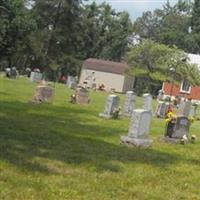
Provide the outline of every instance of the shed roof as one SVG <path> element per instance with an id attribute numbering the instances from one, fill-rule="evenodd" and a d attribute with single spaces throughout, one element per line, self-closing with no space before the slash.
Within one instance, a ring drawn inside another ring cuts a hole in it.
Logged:
<path id="1" fill-rule="evenodd" d="M 85 69 L 89 69 L 92 70 L 105 72 L 117 74 L 124 74 L 125 71 L 128 67 L 129 66 L 125 63 L 116 62 L 104 60 L 92 58 L 88 58 L 90 59 L 85 60 L 83 64 L 83 68 Z"/>

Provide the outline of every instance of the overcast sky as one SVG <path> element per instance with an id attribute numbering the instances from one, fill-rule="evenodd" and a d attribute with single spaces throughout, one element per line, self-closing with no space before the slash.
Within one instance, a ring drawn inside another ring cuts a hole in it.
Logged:
<path id="1" fill-rule="evenodd" d="M 130 15 L 132 20 L 134 20 L 138 17 L 142 16 L 142 13 L 145 11 L 151 10 L 151 11 L 157 8 L 162 8 L 162 7 L 166 2 L 168 0 L 89 0 L 89 4 L 90 3 L 94 1 L 98 3 L 106 2 L 110 4 L 116 11 L 124 11 L 122 10 L 128 11 Z M 179 0 L 169 0 L 169 1 L 172 5 L 176 3 Z"/>

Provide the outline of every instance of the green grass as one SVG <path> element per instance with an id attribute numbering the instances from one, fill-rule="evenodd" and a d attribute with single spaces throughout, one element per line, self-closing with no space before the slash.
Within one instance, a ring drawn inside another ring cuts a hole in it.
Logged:
<path id="1" fill-rule="evenodd" d="M 37 105 L 30 102 L 36 85 L 23 78 L 16 80 L 9 80 L 5 78 L 0 78 L 0 199 L 3 200 L 38 200 L 42 199 L 60 200 L 64 199 L 75 200 L 162 200 L 180 200 L 178 199 L 193 200 L 200 199 L 200 143 L 184 145 L 171 145 L 160 141 L 159 138 L 163 135 L 165 127 L 164 120 L 154 118 L 152 124 L 151 135 L 154 140 L 152 148 L 146 149 L 129 148 L 120 144 L 119 139 L 121 135 L 126 135 L 128 131 L 129 119 L 111 120 L 105 120 L 98 117 L 98 113 L 103 111 L 107 94 L 99 92 L 93 92 L 90 94 L 91 100 L 91 104 L 86 106 L 75 105 L 69 103 L 69 97 L 72 91 L 68 89 L 64 85 L 56 84 L 56 91 L 54 100 L 52 104 L 43 104 Z M 195 122 L 192 126 L 190 132 L 200 138 L 200 122 Z M 141 101 L 139 97 L 137 106 L 141 106 Z M 121 100 L 124 101 L 124 96 L 120 95 Z"/>

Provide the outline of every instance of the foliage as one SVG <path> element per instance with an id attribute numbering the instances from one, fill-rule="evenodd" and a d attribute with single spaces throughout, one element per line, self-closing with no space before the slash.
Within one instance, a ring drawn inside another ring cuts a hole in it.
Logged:
<path id="1" fill-rule="evenodd" d="M 130 50 L 127 55 L 127 61 L 131 68 L 130 73 L 136 76 L 144 76 L 148 77 L 153 80 L 165 81 L 169 76 L 173 76 L 176 81 L 182 81 L 183 79 L 188 80 L 191 84 L 196 85 L 200 84 L 200 73 L 198 67 L 187 62 L 187 56 L 184 52 L 180 50 L 175 47 L 171 48 L 165 45 L 156 43 L 150 40 L 146 40 L 141 43 L 135 47 Z M 170 68 L 174 68 L 175 72 L 170 75 Z"/>

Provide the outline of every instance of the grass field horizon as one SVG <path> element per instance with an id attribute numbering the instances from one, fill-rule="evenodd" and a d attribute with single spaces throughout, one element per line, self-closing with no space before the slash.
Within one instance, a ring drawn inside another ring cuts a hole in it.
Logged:
<path id="1" fill-rule="evenodd" d="M 25 78 L 21 78 L 16 80 L 10 80 L 0 76 L 0 199 L 5 200 L 24 200 L 28 199 L 39 200 L 47 199 L 54 200 L 112 200 L 150 200 L 177 200 L 181 199 L 190 200 L 200 200 L 200 143 L 199 139 L 195 144 L 179 145 L 173 145 L 162 142 L 159 138 L 163 136 L 165 128 L 165 120 L 161 119 L 153 118 L 151 128 L 151 136 L 153 140 L 152 148 L 146 149 L 131 148 L 120 144 L 120 136 L 127 135 L 130 119 L 108 120 L 99 118 L 98 114 L 104 110 L 107 93 L 95 92 L 90 92 L 91 104 L 84 106 L 69 103 L 69 99 L 73 91 L 68 89 L 64 84 L 56 84 L 54 100 L 52 103 L 34 104 L 31 101 L 36 85 Z M 190 134 L 195 134 L 200 139 L 200 121 L 196 121 L 191 125 Z M 142 103 L 141 98 L 137 99 L 137 108 L 141 107 Z M 123 107 L 124 95 L 120 95 L 121 103 Z"/>

